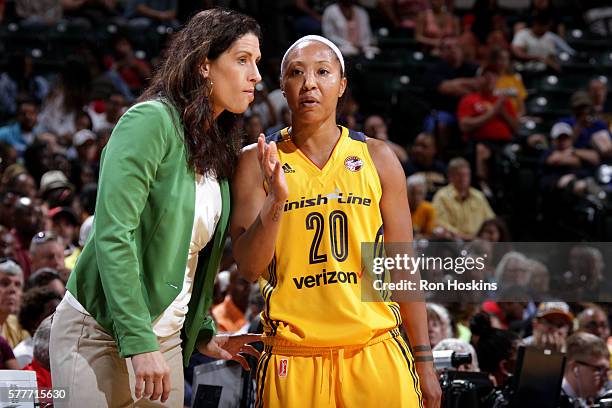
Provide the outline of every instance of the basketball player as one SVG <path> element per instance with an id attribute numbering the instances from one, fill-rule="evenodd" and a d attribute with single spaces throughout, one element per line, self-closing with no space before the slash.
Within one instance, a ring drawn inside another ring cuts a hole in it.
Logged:
<path id="1" fill-rule="evenodd" d="M 260 359 L 257 375 L 257 405 L 270 407 L 373 407 L 424 407 L 440 407 L 440 390 L 433 368 L 424 303 L 361 302 L 361 242 L 375 242 L 384 229 L 384 242 L 410 242 L 413 238 L 403 170 L 396 157 L 386 144 L 336 125 L 336 107 L 347 86 L 342 55 L 335 45 L 322 37 L 308 36 L 299 40 L 288 49 L 281 64 L 281 86 L 292 113 L 292 126 L 270 136 L 267 144 L 261 135 L 257 144 L 245 148 L 239 161 L 232 188 L 235 206 L 231 222 L 234 255 L 243 276 L 252 281 L 259 279 L 266 305 L 262 314 L 265 350 Z M 402 320 L 409 336 L 411 351 L 398 333 Z"/>

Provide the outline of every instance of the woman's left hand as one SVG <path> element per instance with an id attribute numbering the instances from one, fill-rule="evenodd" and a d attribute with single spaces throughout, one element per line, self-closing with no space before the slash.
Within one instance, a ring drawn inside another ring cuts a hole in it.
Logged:
<path id="1" fill-rule="evenodd" d="M 421 391 L 422 393 L 426 408 L 440 408 L 441 402 L 441 396 L 442 394 L 437 374 L 432 363 L 428 361 L 429 362 L 419 362 L 415 363 L 417 372 L 419 377 Z"/>
<path id="2" fill-rule="evenodd" d="M 250 333 L 239 335 L 216 335 L 206 344 L 202 343 L 198 344 L 198 351 L 207 356 L 218 359 L 229 360 L 233 360 L 239 362 L 245 370 L 249 371 L 250 367 L 244 356 L 245 353 L 259 359 L 260 352 L 248 343 L 261 341 L 261 335 Z"/>

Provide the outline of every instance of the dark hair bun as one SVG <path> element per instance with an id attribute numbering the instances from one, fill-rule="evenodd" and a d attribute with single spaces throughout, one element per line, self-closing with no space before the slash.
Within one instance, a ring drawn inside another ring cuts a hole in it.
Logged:
<path id="1" fill-rule="evenodd" d="M 485 336 L 493 331 L 493 329 L 489 315 L 483 312 L 480 312 L 473 316 L 470 322 L 470 328 L 471 332 L 475 335 L 481 336 Z"/>

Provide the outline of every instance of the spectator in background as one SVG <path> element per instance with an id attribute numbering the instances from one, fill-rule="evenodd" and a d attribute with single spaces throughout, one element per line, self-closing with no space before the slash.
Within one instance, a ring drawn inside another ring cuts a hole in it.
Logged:
<path id="1" fill-rule="evenodd" d="M 472 8 L 472 12 L 466 18 L 466 24 L 469 28 L 462 36 L 461 40 L 466 56 L 466 60 L 475 62 L 476 63 L 485 59 L 490 49 L 494 46 L 507 48 L 509 35 L 506 19 L 498 4 L 498 0 L 476 0 Z"/>
<path id="2" fill-rule="evenodd" d="M 591 299 L 598 299 L 601 301 L 609 301 L 612 289 L 605 275 L 606 268 L 602 252 L 597 248 L 585 245 L 576 245 L 571 248 L 569 252 L 568 266 L 569 266 L 566 276 L 568 283 L 568 288 L 574 296 L 578 298 Z"/>
<path id="3" fill-rule="evenodd" d="M 403 166 L 405 166 L 408 161 L 408 154 L 405 148 L 389 140 L 387 124 L 381 115 L 371 115 L 366 118 L 364 124 L 364 133 L 368 136 L 386 142 L 387 144 L 396 155 Z"/>
<path id="4" fill-rule="evenodd" d="M 121 76 L 117 71 L 111 69 L 112 63 L 107 66 L 107 50 L 96 48 L 95 44 L 89 44 L 85 43 L 75 51 L 86 61 L 92 78 L 91 91 L 91 98 L 93 102 L 95 112 L 99 113 L 104 111 L 103 101 L 111 94 L 118 91 L 129 103 L 133 102 L 135 98 L 129 87 Z M 112 52 L 112 49 L 108 51 Z"/>
<path id="5" fill-rule="evenodd" d="M 125 17 L 129 19 L 129 25 L 138 28 L 146 28 L 155 24 L 163 24 L 176 29 L 181 25 L 177 20 L 177 0 L 128 0 L 125 12 Z"/>
<path id="6" fill-rule="evenodd" d="M 511 241 L 511 237 L 506 224 L 500 217 L 496 217 L 484 221 L 481 225 L 477 233 L 477 237 L 490 242 L 507 242 Z"/>
<path id="7" fill-rule="evenodd" d="M 38 232 L 32 239 L 30 247 L 31 265 L 32 272 L 35 272 L 42 268 L 50 268 L 59 272 L 60 274 L 65 273 L 64 252 L 64 245 L 61 238 L 49 231 Z"/>
<path id="8" fill-rule="evenodd" d="M 451 160 L 448 166 L 448 173 L 449 185 L 438 190 L 433 199 L 433 204 L 439 225 L 445 229 L 444 234 L 450 237 L 472 240 L 484 221 L 494 217 L 495 215 L 483 193 L 471 187 L 471 170 L 468 162 L 462 158 L 456 158 Z"/>
<path id="9" fill-rule="evenodd" d="M 572 194 L 579 196 L 585 195 L 590 182 L 589 178 L 593 176 L 594 172 L 594 168 L 599 162 L 599 157 L 596 151 L 589 149 L 578 149 L 574 147 L 575 145 L 574 129 L 566 122 L 560 122 L 555 124 L 551 130 L 550 135 L 552 142 L 552 147 L 543 153 L 541 158 L 542 170 L 541 186 L 546 190 L 553 191 L 558 189 L 567 191 Z"/>
<path id="10" fill-rule="evenodd" d="M 18 155 L 17 151 L 14 146 L 6 142 L 0 141 L 0 174 L 4 173 L 7 167 L 17 163 Z"/>
<path id="11" fill-rule="evenodd" d="M 32 99 L 26 99 L 19 102 L 18 106 L 17 119 L 15 123 L 0 127 L 0 141 L 6 142 L 15 147 L 19 156 L 21 156 L 27 147 L 33 143 L 35 136 L 35 131 L 38 121 L 39 105 Z"/>
<path id="12" fill-rule="evenodd" d="M 482 310 L 488 314 L 491 320 L 492 326 L 505 330 L 509 330 L 515 333 L 521 337 L 527 332 L 531 335 L 531 319 L 525 319 L 526 311 L 531 300 L 526 288 L 515 285 L 498 286 L 498 301 L 492 301 L 488 300 L 482 303 Z"/>
<path id="13" fill-rule="evenodd" d="M 12 232 L 15 242 L 15 259 L 20 266 L 23 272 L 23 278 L 27 279 L 33 270 L 31 268 L 31 262 L 29 250 L 29 245 L 36 233 L 44 227 L 44 222 L 42 210 L 38 205 L 34 203 L 32 199 L 26 197 L 22 197 L 15 203 L 13 212 L 14 222 Z"/>
<path id="14" fill-rule="evenodd" d="M 547 266 L 543 263 L 529 258 L 527 266 L 528 272 L 530 276 L 528 286 L 533 294 L 539 299 L 546 300 L 550 297 L 549 293 L 550 285 L 550 274 Z"/>
<path id="15" fill-rule="evenodd" d="M 12 229 L 14 225 L 14 207 L 17 201 L 20 197 L 16 194 L 12 192 L 6 190 L 3 184 L 0 188 L 0 224 L 8 228 L 12 238 L 11 243 L 10 241 L 11 255 L 15 259 L 16 248 L 15 239 L 12 233 Z M 5 244 L 6 248 L 10 244 Z M 1 184 L 1 178 L 0 181 Z"/>
<path id="16" fill-rule="evenodd" d="M 36 180 L 40 180 L 44 173 L 53 167 L 53 156 L 56 151 L 59 151 L 59 138 L 51 132 L 43 132 L 36 137 L 32 145 L 28 146 L 23 155 L 23 162 L 28 171 Z"/>
<path id="17" fill-rule="evenodd" d="M 52 382 L 50 369 L 49 352 L 49 340 L 52 317 L 48 317 L 41 322 L 34 336 L 33 345 L 33 358 L 31 363 L 23 368 L 23 370 L 36 371 L 36 376 L 37 384 L 39 391 L 52 389 Z M 41 406 L 48 406 L 43 403 L 52 403 L 53 401 L 47 398 L 40 398 Z"/>
<path id="18" fill-rule="evenodd" d="M 94 215 L 97 191 L 97 184 L 91 183 L 84 186 L 79 196 L 79 201 L 82 209 L 80 218 L 82 222 L 79 232 L 79 246 L 83 248 L 89 237 L 93 224 Z"/>
<path id="19" fill-rule="evenodd" d="M 563 39 L 565 36 L 565 25 L 561 20 L 561 16 L 559 15 L 558 10 L 553 4 L 553 0 L 532 0 L 529 8 L 524 15 L 520 17 L 520 21 L 514 24 L 514 32 L 516 33 L 528 26 L 530 26 L 534 17 L 539 14 L 547 14 L 551 15 L 552 22 L 551 31 L 557 34 Z"/>
<path id="20" fill-rule="evenodd" d="M 610 354 L 603 340 L 592 334 L 579 332 L 574 334 L 567 339 L 567 362 L 562 383 L 561 400 L 562 406 L 584 407 L 591 406 L 589 402 L 599 395 L 607 382 L 610 369 Z"/>
<path id="21" fill-rule="evenodd" d="M 610 328 L 607 315 L 601 307 L 595 304 L 591 304 L 577 315 L 578 331 L 583 331 L 595 335 L 607 343 L 610 336 Z"/>
<path id="22" fill-rule="evenodd" d="M 245 114 L 246 117 L 254 113 L 258 114 L 262 123 L 262 127 L 265 129 L 275 124 L 276 124 L 276 111 L 272 102 L 268 96 L 268 89 L 264 82 L 259 82 L 255 88 L 255 98 Z"/>
<path id="23" fill-rule="evenodd" d="M 557 54 L 557 38 L 550 30 L 552 26 L 552 18 L 550 14 L 546 13 L 539 13 L 533 17 L 530 28 L 525 28 L 515 34 L 512 43 L 512 51 L 515 58 L 525 63 L 525 69 L 532 71 L 542 71 L 548 68 L 558 72 L 562 70 L 556 58 Z"/>
<path id="24" fill-rule="evenodd" d="M 431 348 L 435 347 L 442 340 L 453 337 L 453 332 L 450 317 L 446 308 L 436 303 L 428 303 L 426 304 L 428 328 L 428 332 Z"/>
<path id="25" fill-rule="evenodd" d="M 44 267 L 34 272 L 29 278 L 26 283 L 26 287 L 25 288 L 26 292 L 32 289 L 42 287 L 53 291 L 63 297 L 66 291 L 64 282 L 61 278 L 59 274 L 55 269 Z"/>
<path id="26" fill-rule="evenodd" d="M 324 11 L 322 17 L 322 29 L 323 35 L 336 44 L 345 57 L 351 57 L 363 53 L 376 52 L 377 50 L 372 44 L 373 41 L 369 18 L 368 14 L 364 8 L 355 4 L 355 0 L 341 0 L 328 6 Z"/>
<path id="27" fill-rule="evenodd" d="M 492 327 L 490 319 L 485 313 L 478 313 L 472 319 L 470 323 L 470 327 L 472 334 L 472 340 L 478 359 L 480 370 L 488 373 L 494 378 L 496 387 L 501 388 L 505 385 L 510 377 L 514 374 L 516 362 L 519 340 L 518 336 L 511 331 L 497 329 Z"/>
<path id="28" fill-rule="evenodd" d="M 424 75 L 424 85 L 429 96 L 433 112 L 425 120 L 423 130 L 428 133 L 436 135 L 438 151 L 443 157 L 449 144 L 457 145 L 458 140 L 453 140 L 453 136 L 457 133 L 457 121 L 456 114 L 458 105 L 461 98 L 466 95 L 477 91 L 480 83 L 478 79 L 474 77 L 476 73 L 477 67 L 464 61 L 463 51 L 458 42 L 457 38 L 444 38 L 441 43 L 440 56 L 441 60 L 432 66 Z"/>
<path id="29" fill-rule="evenodd" d="M 501 259 L 495 271 L 495 280 L 503 287 L 520 286 L 525 287 L 528 283 L 530 279 L 529 271 L 527 266 L 528 262 L 528 258 L 520 252 L 512 251 L 505 254 Z"/>
<path id="30" fill-rule="evenodd" d="M 118 35 L 112 39 L 111 44 L 112 54 L 105 57 L 104 61 L 107 68 L 112 71 L 117 72 L 123 80 L 128 86 L 132 92 L 139 93 L 145 86 L 151 75 L 151 65 L 144 59 L 139 58 L 135 55 L 132 43 L 128 37 L 124 35 Z"/>
<path id="31" fill-rule="evenodd" d="M 30 337 L 29 333 L 25 330 L 21 326 L 16 315 L 19 311 L 21 303 L 23 280 L 23 273 L 21 268 L 13 261 L 9 259 L 4 259 L 0 261 L 0 334 L 9 344 L 13 348 L 22 341 Z"/>
<path id="32" fill-rule="evenodd" d="M 498 77 L 495 71 L 487 68 L 479 79 L 479 88 L 477 92 L 466 95 L 460 101 L 457 112 L 460 128 L 464 135 L 465 139 L 473 143 L 475 147 L 475 164 L 478 181 L 483 191 L 487 196 L 493 196 L 490 189 L 491 179 L 490 164 L 501 151 L 505 145 L 512 141 L 514 133 L 518 126 L 517 115 L 511 103 L 506 96 L 495 96 L 494 92 Z"/>
<path id="33" fill-rule="evenodd" d="M 21 326 L 30 333 L 35 333 L 43 320 L 54 313 L 55 309 L 62 299 L 61 295 L 50 289 L 40 287 L 24 292 L 22 304 L 18 317 Z M 35 339 L 31 337 L 17 344 L 13 351 L 15 356 L 18 361 L 20 369 L 31 363 L 33 354 Z"/>
<path id="34" fill-rule="evenodd" d="M 598 118 L 609 124 L 607 125 L 612 125 L 612 105 L 608 99 L 607 101 L 608 87 L 608 81 L 603 77 L 595 77 L 590 80 L 588 86 L 587 91 L 592 101 L 594 113 L 598 116 Z"/>
<path id="35" fill-rule="evenodd" d="M 339 110 L 337 114 L 338 118 L 338 123 L 343 126 L 357 131 L 360 130 L 360 124 L 363 123 L 363 117 L 359 111 L 360 107 L 358 102 L 353 96 L 349 89 L 347 89 L 344 94 L 342 103 L 339 104 Z"/>
<path id="36" fill-rule="evenodd" d="M 5 172 L 2 178 L 2 184 L 5 189 L 20 196 L 34 198 L 37 196 L 36 184 L 32 176 L 28 173 L 26 169 L 19 165 L 13 165 Z"/>
<path id="37" fill-rule="evenodd" d="M 415 174 L 422 174 L 425 178 L 427 182 L 427 199 L 431 200 L 435 192 L 441 187 L 447 184 L 446 175 L 446 164 L 438 158 L 435 137 L 429 133 L 421 132 L 415 139 L 413 144 L 410 150 L 408 162 L 404 166 L 404 171 L 409 176 Z"/>
<path id="38" fill-rule="evenodd" d="M 592 99 L 585 91 L 577 91 L 572 96 L 570 102 L 573 115 L 572 117 L 559 120 L 568 124 L 573 127 L 574 133 L 576 138 L 572 146 L 577 149 L 585 149 L 597 153 L 598 157 L 606 159 L 612 157 L 612 137 L 609 129 L 606 123 L 598 119 L 594 115 L 594 108 Z"/>
<path id="39" fill-rule="evenodd" d="M 394 29 L 405 34 L 412 35 L 416 27 L 418 15 L 427 9 L 428 5 L 428 0 L 380 0 L 379 4 L 383 12 L 392 25 Z"/>
<path id="40" fill-rule="evenodd" d="M 282 106 L 279 113 L 280 121 L 277 125 L 270 127 L 265 131 L 266 135 L 270 135 L 279 131 L 287 127 L 291 126 L 291 112 L 288 106 Z"/>
<path id="41" fill-rule="evenodd" d="M 333 2 L 330 0 L 294 0 L 294 18 L 293 22 L 295 34 L 298 38 L 306 35 L 315 34 L 321 34 L 322 30 L 322 15 L 326 7 Z"/>
<path id="42" fill-rule="evenodd" d="M 243 279 L 238 272 L 237 267 L 234 265 L 230 272 L 230 278 L 226 296 L 222 302 L 212 308 L 211 313 L 214 318 L 219 330 L 228 333 L 234 333 L 241 329 L 247 322 L 245 315 L 248 307 L 249 297 L 251 287 L 250 283 Z"/>
<path id="43" fill-rule="evenodd" d="M 449 9 L 448 0 L 429 0 L 429 7 L 418 14 L 416 22 L 415 37 L 416 41 L 422 44 L 433 56 L 440 56 L 440 46 L 443 38 L 448 37 L 458 37 L 460 33 L 459 22 Z"/>
<path id="44" fill-rule="evenodd" d="M 9 229 L 0 222 L 0 258 L 14 258 L 15 246 L 14 248 L 15 243 L 15 239 L 11 234 Z"/>
<path id="45" fill-rule="evenodd" d="M 52 208 L 59 206 L 68 205 L 72 202 L 74 191 L 74 187 L 68 180 L 64 173 L 58 170 L 53 170 L 47 172 L 42 175 L 40 183 L 40 197 L 47 202 L 49 207 Z"/>
<path id="46" fill-rule="evenodd" d="M 570 311 L 569 306 L 564 302 L 542 302 L 538 307 L 536 317 L 533 321 L 533 335 L 522 340 L 522 345 L 527 346 L 533 346 L 542 349 L 549 349 L 560 352 L 566 352 L 566 341 L 572 328 L 574 317 Z"/>
<path id="47" fill-rule="evenodd" d="M 76 113 L 75 122 L 75 131 L 86 130 L 90 130 L 90 132 L 93 128 L 93 123 L 92 118 L 87 111 L 80 111 Z"/>
<path id="48" fill-rule="evenodd" d="M 506 97 L 511 103 L 518 117 L 522 117 L 525 113 L 525 101 L 527 94 L 521 75 L 515 72 L 512 66 L 510 53 L 507 49 L 501 48 L 494 48 L 489 55 L 487 66 L 497 73 L 498 77 L 494 90 L 494 95 L 500 97 Z"/>
<path id="49" fill-rule="evenodd" d="M 608 38 L 612 37 L 612 6 L 608 0 L 583 0 L 579 2 L 582 12 L 582 16 L 591 33 Z"/>
<path id="50" fill-rule="evenodd" d="M 260 134 L 264 133 L 264 129 L 262 125 L 261 117 L 258 113 L 253 113 L 245 118 L 244 119 L 244 126 L 246 134 L 245 145 L 256 143 L 258 138 Z"/>
<path id="51" fill-rule="evenodd" d="M 26 27 L 51 26 L 57 23 L 62 19 L 63 15 L 62 1 L 58 0 L 15 0 L 15 11 L 17 15 L 21 19 L 20 24 Z"/>
<path id="52" fill-rule="evenodd" d="M 480 370 L 478 362 L 478 358 L 475 351 L 474 347 L 470 344 L 463 340 L 458 339 L 454 338 L 446 338 L 439 342 L 433 349 L 433 351 L 442 351 L 449 350 L 453 351 L 457 353 L 467 353 L 471 355 L 472 359 L 471 363 L 462 365 L 456 368 L 456 371 L 479 372 Z"/>
<path id="53" fill-rule="evenodd" d="M 72 180 L 78 191 L 83 184 L 81 178 L 83 172 L 89 167 L 96 166 L 99 158 L 96 134 L 90 130 L 84 129 L 75 133 L 73 137 L 73 145 L 76 150 L 76 157 L 74 157 L 70 160 Z"/>
<path id="54" fill-rule="evenodd" d="M 92 81 L 89 68 L 83 61 L 75 57 L 68 57 L 61 71 L 57 82 L 51 91 L 48 97 L 43 104 L 41 112 L 39 116 L 39 122 L 43 131 L 49 131 L 59 136 L 61 145 L 70 146 L 73 134 L 76 130 L 76 124 L 75 122 L 77 113 L 82 111 L 89 101 L 89 94 Z"/>
<path id="55" fill-rule="evenodd" d="M 91 105 L 88 109 L 88 112 L 92 120 L 93 128 L 93 132 L 99 132 L 106 129 L 112 129 L 117 123 L 119 119 L 124 112 L 127 105 L 127 100 L 121 92 L 113 91 L 104 99 L 104 111 L 99 113 L 94 110 Z"/>
<path id="56" fill-rule="evenodd" d="M 119 14 L 117 7 L 118 0 L 62 0 L 61 2 L 63 7 L 64 15 L 72 21 L 78 21 L 78 24 L 83 25 L 97 27 L 111 22 L 117 24 L 125 24 L 124 20 L 118 18 Z"/>
<path id="57" fill-rule="evenodd" d="M 76 259 L 80 253 L 80 249 L 73 244 L 77 241 L 77 236 L 81 225 L 73 209 L 69 207 L 55 207 L 48 211 L 47 215 L 51 222 L 50 230 L 61 239 L 64 245 L 64 252 L 65 264 L 69 258 L 75 258 L 71 260 L 71 265 L 74 266 Z"/>
<path id="58" fill-rule="evenodd" d="M 425 200 L 427 193 L 427 185 L 425 177 L 420 174 L 415 174 L 407 178 L 407 187 L 409 206 L 411 214 L 413 231 L 415 237 L 430 236 L 433 234 L 436 223 L 435 218 L 435 211 L 433 206 L 430 202 Z"/>
<path id="59" fill-rule="evenodd" d="M 13 116 L 17 113 L 18 101 L 31 99 L 39 104 L 45 99 L 49 91 L 49 82 L 42 76 L 34 74 L 32 57 L 28 55 L 18 54 L 9 57 L 6 67 L 7 71 L 0 74 L 0 119 L 6 119 Z"/>

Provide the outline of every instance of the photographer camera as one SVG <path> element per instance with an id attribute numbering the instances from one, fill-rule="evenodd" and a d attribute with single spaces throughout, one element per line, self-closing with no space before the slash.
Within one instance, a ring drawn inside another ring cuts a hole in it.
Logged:
<path id="1" fill-rule="evenodd" d="M 580 408 L 597 406 L 594 401 L 600 394 L 607 381 L 610 368 L 610 354 L 604 341 L 590 333 L 579 332 L 570 336 L 567 340 L 567 362 L 562 385 L 560 408 Z"/>
<path id="2" fill-rule="evenodd" d="M 472 332 L 472 341 L 475 346 L 476 358 L 466 366 L 467 361 L 460 361 L 456 354 L 454 359 L 447 355 L 442 356 L 439 350 L 443 347 L 454 350 L 460 344 L 443 344 L 452 339 L 447 339 L 441 342 L 434 352 L 435 364 L 438 369 L 442 366 L 442 362 L 455 362 L 452 370 L 446 365 L 447 370 L 441 373 L 440 378 L 441 387 L 443 391 L 443 407 L 454 408 L 476 408 L 505 407 L 509 406 L 510 384 L 509 380 L 515 369 L 519 339 L 514 333 L 504 330 L 493 328 L 489 316 L 485 313 L 477 313 L 469 324 Z M 466 356 L 471 354 L 471 346 L 465 348 Z M 478 366 L 482 372 L 477 372 Z M 471 371 L 461 371 L 467 368 Z"/>
<path id="3" fill-rule="evenodd" d="M 470 323 L 470 328 L 472 332 L 472 342 L 475 346 L 476 353 L 481 371 L 487 373 L 492 381 L 495 389 L 480 400 L 478 407 L 495 408 L 509 407 L 512 394 L 512 385 L 510 380 L 515 372 L 518 348 L 520 340 L 516 334 L 507 330 L 503 330 L 492 327 L 490 317 L 485 313 L 475 314 Z"/>

